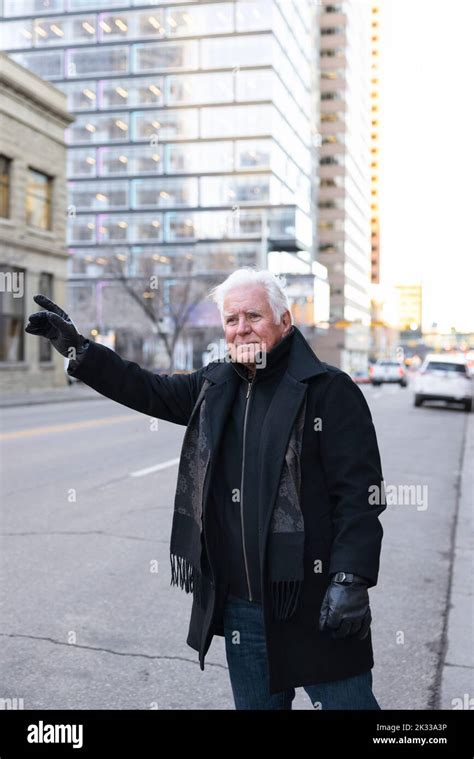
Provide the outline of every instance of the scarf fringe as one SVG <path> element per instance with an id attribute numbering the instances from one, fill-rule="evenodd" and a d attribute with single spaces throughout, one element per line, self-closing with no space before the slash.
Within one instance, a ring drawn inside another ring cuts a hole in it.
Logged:
<path id="1" fill-rule="evenodd" d="M 272 606 L 274 619 L 289 619 L 295 612 L 299 602 L 302 584 L 302 581 L 280 581 L 271 583 Z"/>
<path id="2" fill-rule="evenodd" d="M 184 558 L 170 553 L 171 571 L 171 580 L 170 585 L 178 586 L 187 593 L 193 593 L 197 602 L 201 605 L 202 598 L 201 577 L 192 564 Z"/>
<path id="3" fill-rule="evenodd" d="M 272 611 L 275 619 L 286 620 L 292 617 L 295 612 L 299 602 L 302 585 L 302 581 L 278 581 L 271 584 Z M 178 586 L 187 593 L 193 593 L 198 604 L 201 605 L 202 599 L 201 577 L 192 564 L 184 558 L 170 553 L 171 569 L 171 585 Z"/>

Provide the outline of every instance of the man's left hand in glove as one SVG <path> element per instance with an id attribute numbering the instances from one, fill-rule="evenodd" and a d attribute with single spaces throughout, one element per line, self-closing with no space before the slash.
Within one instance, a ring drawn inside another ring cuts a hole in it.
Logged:
<path id="1" fill-rule="evenodd" d="M 372 618 L 369 604 L 368 583 L 365 578 L 348 573 L 338 572 L 332 578 L 323 600 L 320 612 L 319 625 L 319 631 L 330 630 L 334 639 L 344 638 L 355 635 L 360 639 L 364 639 L 368 634 Z"/>

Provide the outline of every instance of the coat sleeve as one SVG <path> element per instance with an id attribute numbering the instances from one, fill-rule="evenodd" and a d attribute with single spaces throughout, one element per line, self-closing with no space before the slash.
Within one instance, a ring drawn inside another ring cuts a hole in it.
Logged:
<path id="1" fill-rule="evenodd" d="M 69 362 L 67 371 L 101 394 L 123 405 L 147 415 L 182 425 L 187 425 L 199 393 L 202 370 L 188 374 L 156 374 L 141 367 L 136 363 L 123 359 L 108 347 L 91 341 L 85 353 L 77 360 Z"/>
<path id="2" fill-rule="evenodd" d="M 321 431 L 321 451 L 330 499 L 333 534 L 329 570 L 330 574 L 340 571 L 355 573 L 369 580 L 369 588 L 377 583 L 383 529 L 378 516 L 385 508 L 382 468 L 375 430 L 370 411 L 364 396 L 360 389 L 346 373 L 340 371 L 331 381 L 323 399 Z"/>

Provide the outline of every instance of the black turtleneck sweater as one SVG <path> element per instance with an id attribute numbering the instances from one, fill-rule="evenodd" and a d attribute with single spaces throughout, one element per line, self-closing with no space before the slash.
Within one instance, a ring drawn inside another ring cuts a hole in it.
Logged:
<path id="1" fill-rule="evenodd" d="M 261 603 L 260 572 L 259 562 L 258 477 L 257 465 L 262 427 L 275 391 L 286 369 L 294 330 L 292 326 L 289 333 L 276 344 L 266 355 L 266 366 L 257 368 L 253 377 L 243 363 L 234 363 L 233 367 L 241 379 L 231 411 L 225 424 L 211 489 L 212 509 L 214 524 L 217 528 L 216 543 L 220 558 L 218 583 L 227 593 Z M 246 416 L 244 451 L 244 421 Z"/>

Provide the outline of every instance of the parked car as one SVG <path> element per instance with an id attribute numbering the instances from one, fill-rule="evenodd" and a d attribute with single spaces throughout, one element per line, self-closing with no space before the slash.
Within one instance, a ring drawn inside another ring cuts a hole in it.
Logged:
<path id="1" fill-rule="evenodd" d="M 360 384 L 370 383 L 370 378 L 367 369 L 359 369 L 351 372 L 351 377 L 355 383 Z"/>
<path id="2" fill-rule="evenodd" d="M 370 380 L 372 385 L 377 386 L 383 383 L 398 383 L 402 387 L 407 387 L 407 376 L 405 368 L 399 361 L 392 359 L 379 359 L 376 363 L 370 366 L 369 371 Z"/>
<path id="3" fill-rule="evenodd" d="M 414 380 L 414 405 L 418 407 L 422 405 L 424 401 L 435 400 L 462 403 L 466 411 L 471 412 L 473 402 L 473 378 L 464 357 L 436 354 L 428 354 Z"/>

